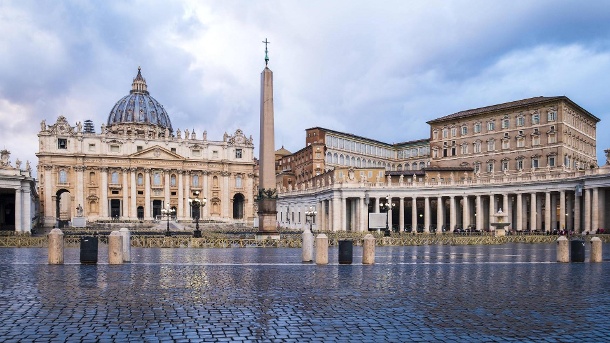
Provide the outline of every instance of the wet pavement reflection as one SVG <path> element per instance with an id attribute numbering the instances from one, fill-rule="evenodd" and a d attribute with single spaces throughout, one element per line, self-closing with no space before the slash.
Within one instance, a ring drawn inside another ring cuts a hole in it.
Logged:
<path id="1" fill-rule="evenodd" d="M 78 249 L 65 249 L 65 265 L 47 265 L 47 249 L 1 248 L 0 254 L 0 341 L 203 341 L 456 341 L 606 341 L 610 330 L 607 321 L 610 305 L 609 247 L 604 244 L 604 263 L 556 263 L 555 244 L 507 244 L 495 246 L 450 246 L 376 247 L 376 265 L 361 265 L 362 247 L 354 247 L 354 265 L 338 265 L 338 248 L 331 248 L 329 254 L 330 265 L 302 264 L 301 249 L 250 248 L 218 249 L 132 249 L 132 264 L 107 265 L 107 247 L 101 244 L 98 265 L 80 265 Z"/>

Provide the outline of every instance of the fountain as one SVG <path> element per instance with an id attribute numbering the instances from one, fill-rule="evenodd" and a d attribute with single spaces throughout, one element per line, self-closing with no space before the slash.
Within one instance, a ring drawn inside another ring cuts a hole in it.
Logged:
<path id="1" fill-rule="evenodd" d="M 493 214 L 493 215 L 496 219 L 496 223 L 490 223 L 490 225 L 494 227 L 494 230 L 495 236 L 505 236 L 506 234 L 506 230 L 505 228 L 511 224 L 506 220 L 508 216 L 502 212 L 502 209 L 500 208 L 497 213 Z"/>

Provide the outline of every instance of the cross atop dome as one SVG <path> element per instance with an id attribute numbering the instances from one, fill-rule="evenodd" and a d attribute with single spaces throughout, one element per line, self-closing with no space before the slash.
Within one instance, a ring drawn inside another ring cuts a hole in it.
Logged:
<path id="1" fill-rule="evenodd" d="M 138 69 L 138 73 L 136 77 L 133 80 L 131 93 L 137 93 L 148 94 L 146 81 L 142 76 L 141 72 L 141 68 L 139 65 Z"/>

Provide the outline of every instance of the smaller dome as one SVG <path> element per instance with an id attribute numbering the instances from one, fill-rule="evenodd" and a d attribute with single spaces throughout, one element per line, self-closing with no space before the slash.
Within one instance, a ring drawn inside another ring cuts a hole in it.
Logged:
<path id="1" fill-rule="evenodd" d="M 138 75 L 133 79 L 132 88 L 129 94 L 119 100 L 113 107 L 108 117 L 107 124 L 109 126 L 120 124 L 145 124 L 157 126 L 164 128 L 168 128 L 170 132 L 173 132 L 171 122 L 167 113 L 163 106 L 148 93 L 146 82 L 141 73 L 141 68 L 138 66 Z"/>
<path id="2" fill-rule="evenodd" d="M 281 148 L 275 151 L 275 155 L 286 156 L 293 154 L 282 146 Z"/>

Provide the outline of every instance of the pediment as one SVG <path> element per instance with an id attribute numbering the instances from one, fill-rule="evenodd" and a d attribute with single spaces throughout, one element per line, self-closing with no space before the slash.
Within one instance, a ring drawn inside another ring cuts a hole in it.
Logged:
<path id="1" fill-rule="evenodd" d="M 130 158 L 152 159 L 161 160 L 182 160 L 186 159 L 182 156 L 157 145 L 156 145 L 143 150 L 130 155 Z"/>

